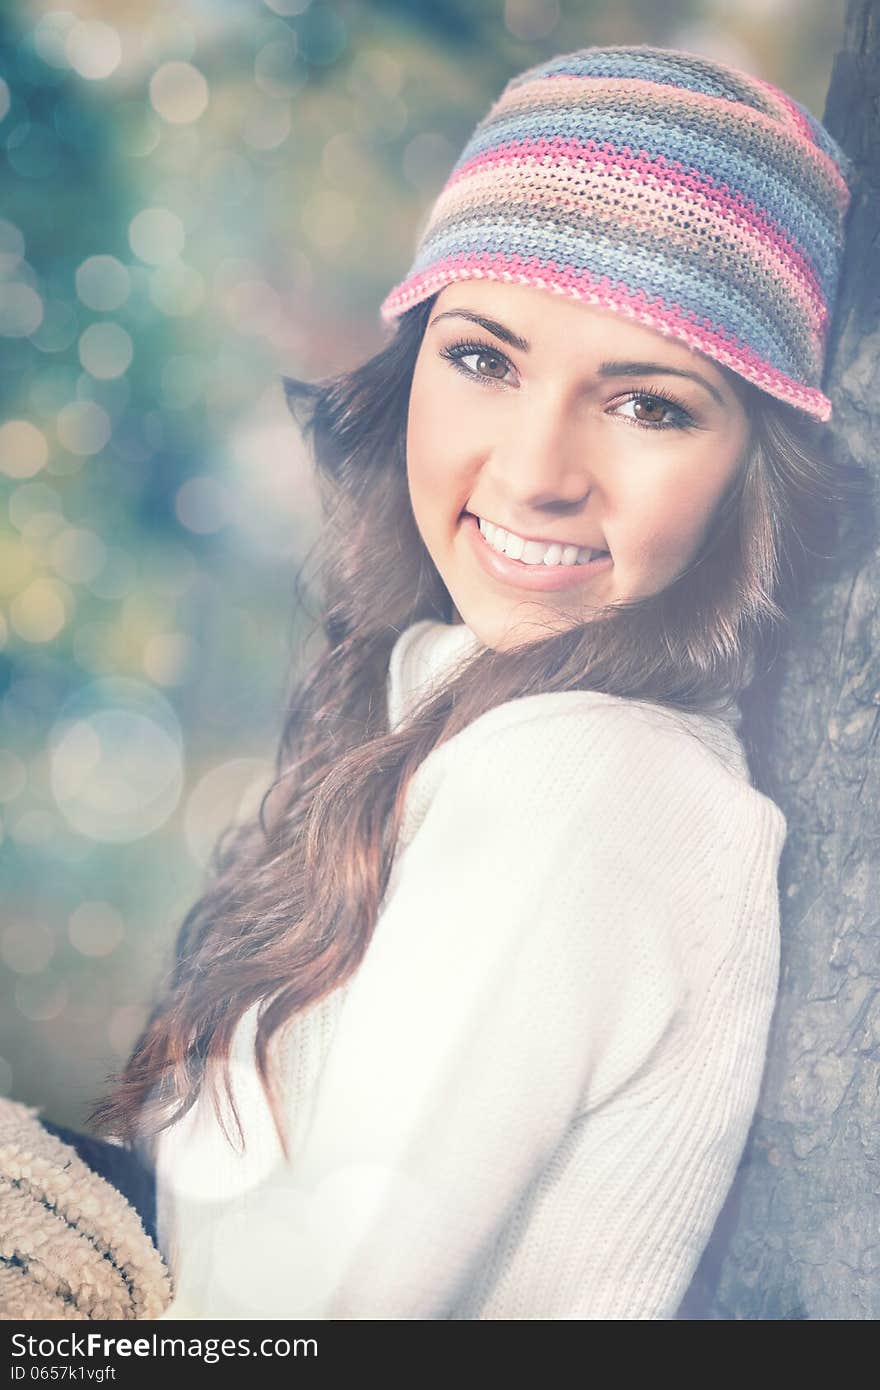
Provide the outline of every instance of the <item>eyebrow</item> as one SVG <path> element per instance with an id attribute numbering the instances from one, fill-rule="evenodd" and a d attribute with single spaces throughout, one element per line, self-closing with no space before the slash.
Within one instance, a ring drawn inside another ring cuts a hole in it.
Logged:
<path id="1" fill-rule="evenodd" d="M 640 360 L 604 360 L 599 364 L 598 373 L 600 377 L 611 377 L 615 376 L 632 377 L 653 373 L 688 378 L 703 386 L 721 406 L 725 405 L 724 398 L 714 385 L 698 372 L 686 369 L 673 367 L 667 364 Z M 504 342 L 524 353 L 531 351 L 529 342 L 496 320 L 466 309 L 462 308 L 442 312 L 432 319 L 429 327 L 445 318 L 460 317 L 475 323 Z"/>

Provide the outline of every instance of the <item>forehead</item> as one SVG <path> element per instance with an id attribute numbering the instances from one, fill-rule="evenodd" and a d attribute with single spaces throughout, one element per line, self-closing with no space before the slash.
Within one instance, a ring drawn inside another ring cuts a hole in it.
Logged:
<path id="1" fill-rule="evenodd" d="M 721 390 L 724 385 L 741 395 L 739 380 L 734 373 L 681 340 L 643 324 L 618 311 L 561 296 L 539 287 L 486 280 L 467 280 L 447 286 L 438 294 L 430 314 L 429 323 L 440 314 L 462 309 L 491 318 L 527 342 L 532 353 L 558 351 L 560 343 L 586 361 L 590 356 L 640 358 L 685 370 L 699 366 L 700 372 Z M 450 319 L 448 324 L 465 326 L 465 319 Z"/>

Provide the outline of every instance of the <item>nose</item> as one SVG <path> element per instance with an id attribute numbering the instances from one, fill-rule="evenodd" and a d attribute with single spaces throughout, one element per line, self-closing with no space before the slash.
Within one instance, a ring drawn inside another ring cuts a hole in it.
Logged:
<path id="1" fill-rule="evenodd" d="M 578 425 L 569 408 L 551 394 L 541 400 L 534 396 L 525 403 L 490 452 L 485 469 L 492 481 L 492 495 L 506 503 L 509 515 L 527 523 L 531 514 L 568 516 L 578 513 L 585 505 L 594 485 L 593 473 L 582 426 Z"/>

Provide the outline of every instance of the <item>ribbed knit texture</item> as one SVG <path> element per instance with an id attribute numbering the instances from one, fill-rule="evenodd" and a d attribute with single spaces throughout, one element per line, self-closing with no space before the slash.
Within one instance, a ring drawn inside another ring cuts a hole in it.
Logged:
<path id="1" fill-rule="evenodd" d="M 829 133 L 805 107 L 765 80 L 686 51 L 640 46 L 588 48 L 547 60 L 512 78 L 472 134 L 428 216 L 410 270 L 380 306 L 386 323 L 453 282 L 475 278 L 529 284 L 622 314 L 683 341 L 768 393 L 826 421 L 832 405 L 821 389 L 826 341 L 838 284 L 853 165 Z"/>
<path id="2" fill-rule="evenodd" d="M 251 1059 L 255 1009 L 244 1016 L 236 1041 L 235 1085 L 248 1147 L 242 1157 L 227 1145 L 205 1096 L 159 1143 L 159 1239 L 177 1285 L 165 1318 L 473 1319 L 661 1319 L 674 1317 L 733 1179 L 759 1094 L 779 971 L 778 863 L 787 828 L 780 809 L 752 786 L 734 720 L 674 714 L 653 705 L 587 691 L 524 696 L 487 712 L 425 758 L 410 785 L 394 865 L 373 938 L 354 977 L 288 1025 L 280 1052 L 292 1163 L 284 1164 Z M 479 645 L 469 628 L 424 621 L 402 633 L 391 654 L 388 688 L 391 727 L 399 727 L 418 696 Z"/>

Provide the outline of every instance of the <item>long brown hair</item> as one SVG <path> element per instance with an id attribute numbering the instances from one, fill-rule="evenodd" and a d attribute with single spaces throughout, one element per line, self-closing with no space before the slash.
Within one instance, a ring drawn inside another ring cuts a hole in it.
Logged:
<path id="1" fill-rule="evenodd" d="M 227 1137 L 215 1082 L 221 1072 L 242 1142 L 229 1065 L 230 1043 L 242 1014 L 259 1003 L 255 1055 L 284 1155 L 289 1153 L 269 1053 L 271 1039 L 286 1022 L 333 991 L 355 971 L 369 943 L 386 888 L 409 778 L 429 752 L 489 709 L 516 697 L 543 692 L 595 690 L 698 713 L 731 704 L 768 657 L 814 562 L 829 555 L 838 535 L 839 504 L 856 496 L 862 481 L 855 467 L 834 459 L 824 427 L 736 378 L 752 422 L 751 446 L 693 562 L 661 593 L 604 608 L 596 621 L 501 652 L 485 648 L 469 659 L 396 732 L 389 732 L 386 687 L 389 653 L 400 632 L 419 619 L 453 620 L 452 600 L 418 533 L 409 502 L 405 466 L 406 421 L 413 371 L 433 299 L 404 314 L 390 343 L 360 367 L 314 384 L 282 377 L 289 408 L 311 442 L 325 519 L 319 540 L 321 627 L 327 648 L 293 685 L 276 756 L 274 779 L 252 819 L 226 827 L 215 848 L 207 888 L 183 920 L 171 969 L 128 1062 L 89 1119 L 149 1153 L 151 1138 L 184 1115 L 210 1081 L 215 1111 Z"/>

